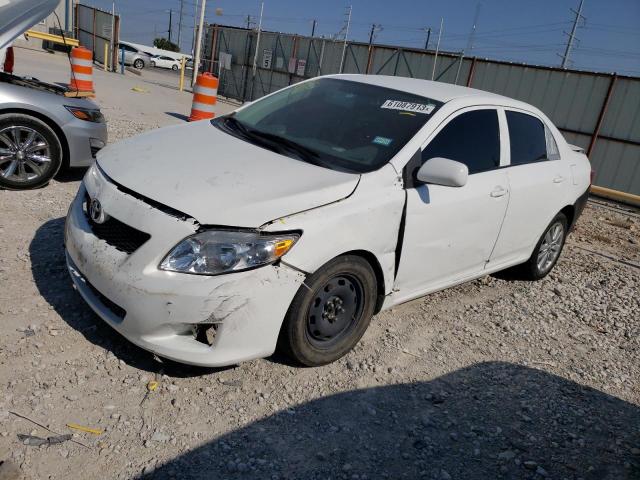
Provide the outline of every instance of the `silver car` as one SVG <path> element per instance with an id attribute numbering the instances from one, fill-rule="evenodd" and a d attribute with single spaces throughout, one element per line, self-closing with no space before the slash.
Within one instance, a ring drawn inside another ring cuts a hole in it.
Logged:
<path id="1" fill-rule="evenodd" d="M 130 65 L 137 69 L 143 69 L 151 64 L 151 56 L 148 54 L 138 49 L 131 45 L 120 42 L 119 45 L 119 62 L 121 62 L 121 56 L 124 49 L 124 65 Z"/>
<path id="2" fill-rule="evenodd" d="M 91 164 L 96 154 L 107 143 L 107 127 L 98 106 L 89 99 L 65 97 L 67 89 L 31 78 L 19 77 L 0 71 L 0 188 L 15 189 L 29 189 L 43 186 L 63 167 L 85 167 Z M 49 14 L 57 4 L 55 0 L 19 0 L 0 7 L 0 48 L 4 47 L 23 31 Z M 14 19 L 20 14 L 24 30 L 15 27 L 17 22 L 6 22 L 8 18 Z"/>

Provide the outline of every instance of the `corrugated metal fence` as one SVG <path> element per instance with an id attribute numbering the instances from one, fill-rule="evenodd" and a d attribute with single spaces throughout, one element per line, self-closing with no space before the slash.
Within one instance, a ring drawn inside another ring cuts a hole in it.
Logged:
<path id="1" fill-rule="evenodd" d="M 112 14 L 93 7 L 81 4 L 75 4 L 75 36 L 79 41 L 81 45 L 92 51 L 94 60 L 100 63 L 104 63 L 105 45 L 110 45 L 112 34 Z M 118 40 L 119 24 L 120 19 L 117 14 L 113 20 L 114 28 L 114 38 Z M 112 58 L 109 64 L 114 66 L 117 62 L 117 45 L 111 54 Z"/>
<path id="2" fill-rule="evenodd" d="M 640 78 L 504 62 L 475 58 L 461 58 L 459 54 L 439 53 L 433 78 L 438 81 L 461 84 L 519 99 L 536 106 L 546 113 L 563 132 L 569 142 L 583 147 L 588 153 L 596 173 L 594 184 L 640 196 Z M 205 69 L 220 74 L 219 95 L 241 100 L 252 100 L 304 79 L 319 75 L 339 72 L 344 43 L 331 40 L 261 31 L 255 75 L 253 69 L 257 32 L 239 28 L 210 25 L 205 40 Z M 343 73 L 365 73 L 431 79 L 436 54 L 430 51 L 375 45 L 371 48 L 366 44 L 349 42 L 345 52 Z M 224 68 L 229 59 L 231 55 L 230 69 Z"/>

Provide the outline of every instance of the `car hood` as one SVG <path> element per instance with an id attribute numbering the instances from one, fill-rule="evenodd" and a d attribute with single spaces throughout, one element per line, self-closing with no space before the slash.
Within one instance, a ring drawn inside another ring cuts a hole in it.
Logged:
<path id="1" fill-rule="evenodd" d="M 188 124 L 160 129 L 108 146 L 98 153 L 98 165 L 112 180 L 141 195 L 193 217 L 201 224 L 256 228 L 274 219 L 331 203 L 348 197 L 358 185 L 360 175 L 334 171 L 290 158 L 254 145 L 219 130 L 208 121 L 201 121 Z"/>
<path id="2" fill-rule="evenodd" d="M 13 40 L 53 12 L 60 0 L 5 0 L 0 2 L 0 48 L 3 48 L 10 44 Z"/>

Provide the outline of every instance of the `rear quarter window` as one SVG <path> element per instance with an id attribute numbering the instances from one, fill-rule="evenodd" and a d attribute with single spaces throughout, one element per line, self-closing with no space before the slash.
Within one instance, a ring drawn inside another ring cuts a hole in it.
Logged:
<path id="1" fill-rule="evenodd" d="M 512 111 L 506 111 L 506 115 L 509 132 L 511 165 L 518 165 L 548 160 L 547 147 L 547 135 L 545 126 L 540 120 L 533 116 L 528 114 Z"/>

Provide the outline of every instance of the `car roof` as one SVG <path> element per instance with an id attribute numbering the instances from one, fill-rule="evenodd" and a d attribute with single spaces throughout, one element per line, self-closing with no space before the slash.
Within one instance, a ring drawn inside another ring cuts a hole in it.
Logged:
<path id="1" fill-rule="evenodd" d="M 538 111 L 535 107 L 520 101 L 511 98 L 485 91 L 442 82 L 413 78 L 395 76 L 352 74 L 325 75 L 325 77 L 354 81 L 402 91 L 422 96 L 445 103 L 453 100 L 462 99 L 468 100 L 469 105 L 487 103 L 515 107 L 533 111 Z"/>

